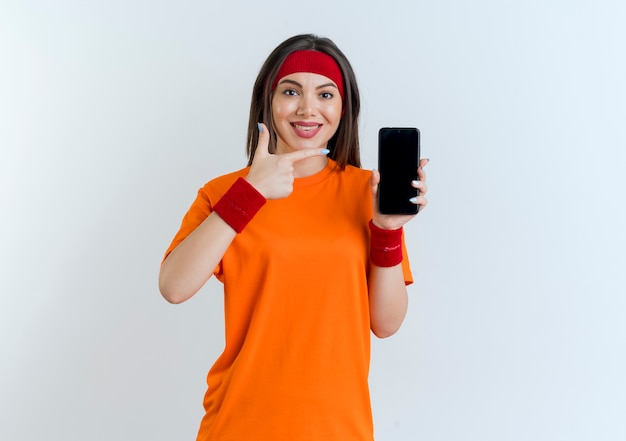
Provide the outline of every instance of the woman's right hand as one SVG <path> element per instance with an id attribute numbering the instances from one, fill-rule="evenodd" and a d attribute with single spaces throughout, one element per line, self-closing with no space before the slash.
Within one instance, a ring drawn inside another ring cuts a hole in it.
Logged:
<path id="1" fill-rule="evenodd" d="M 269 132 L 265 124 L 259 123 L 259 140 L 251 166 L 249 173 L 245 178 L 258 191 L 267 199 L 277 199 L 284 198 L 290 195 L 293 191 L 294 173 L 294 164 L 301 160 L 315 156 L 322 156 L 327 154 L 326 150 L 317 149 L 303 150 L 282 154 L 271 154 L 269 151 Z"/>

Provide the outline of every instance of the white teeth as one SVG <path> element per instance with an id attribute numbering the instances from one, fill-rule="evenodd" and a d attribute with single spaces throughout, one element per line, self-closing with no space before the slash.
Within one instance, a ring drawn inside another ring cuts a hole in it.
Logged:
<path id="1" fill-rule="evenodd" d="M 309 131 L 317 129 L 319 126 L 320 125 L 312 126 L 302 126 L 295 124 L 294 123 L 294 127 L 298 129 L 298 130 Z"/>

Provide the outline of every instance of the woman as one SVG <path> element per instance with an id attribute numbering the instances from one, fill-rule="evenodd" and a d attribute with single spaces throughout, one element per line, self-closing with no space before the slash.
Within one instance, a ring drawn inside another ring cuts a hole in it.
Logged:
<path id="1" fill-rule="evenodd" d="M 406 285 L 412 282 L 401 229 L 413 216 L 379 214 L 375 206 L 379 173 L 360 169 L 358 126 L 360 100 L 354 72 L 344 54 L 329 39 L 300 34 L 283 42 L 270 55 L 260 70 L 253 91 L 248 132 L 248 167 L 214 179 L 201 188 L 163 260 L 158 284 L 162 294 L 170 303 L 181 303 L 194 295 L 213 274 L 224 284 L 226 348 L 208 373 L 204 405 L 206 412 L 200 426 L 197 440 L 324 440 L 374 440 L 368 385 L 370 330 L 381 338 L 394 334 L 401 325 L 407 309 Z M 423 207 L 427 204 L 423 159 L 418 170 L 419 180 L 412 183 L 421 193 L 413 202 Z"/>

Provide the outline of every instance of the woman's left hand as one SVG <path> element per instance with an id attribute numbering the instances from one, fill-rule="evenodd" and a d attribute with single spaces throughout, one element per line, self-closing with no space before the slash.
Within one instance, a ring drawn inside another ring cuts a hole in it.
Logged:
<path id="1" fill-rule="evenodd" d="M 379 212 L 378 207 L 378 184 L 380 180 L 380 175 L 377 170 L 373 170 L 370 182 L 372 194 L 374 216 L 373 217 L 373 223 L 380 228 L 391 230 L 400 228 L 417 215 L 414 214 L 410 215 L 384 215 Z M 419 195 L 411 201 L 420 207 L 418 212 L 421 212 L 426 206 L 428 202 L 425 196 L 427 192 L 426 178 L 426 174 L 423 169 L 428 163 L 429 159 L 420 159 L 420 165 L 417 170 L 418 176 L 418 181 L 413 181 L 411 185 L 419 190 Z"/>

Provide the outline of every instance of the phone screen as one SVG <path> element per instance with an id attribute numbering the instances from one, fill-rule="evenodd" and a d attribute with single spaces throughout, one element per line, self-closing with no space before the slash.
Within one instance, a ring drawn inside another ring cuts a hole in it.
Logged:
<path id="1" fill-rule="evenodd" d="M 378 167 L 380 174 L 380 179 L 378 191 L 378 201 L 379 211 L 383 214 L 416 214 L 419 206 L 409 201 L 411 198 L 417 196 L 418 192 L 410 183 L 417 178 L 417 169 L 419 165 L 420 134 L 418 128 L 392 127 L 390 128 L 380 128 L 379 133 Z"/>

